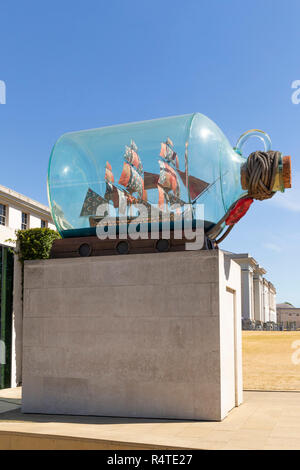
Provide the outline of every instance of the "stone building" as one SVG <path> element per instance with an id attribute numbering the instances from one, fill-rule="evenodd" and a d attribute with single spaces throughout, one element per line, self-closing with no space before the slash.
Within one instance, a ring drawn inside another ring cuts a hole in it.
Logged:
<path id="1" fill-rule="evenodd" d="M 247 253 L 242 253 L 236 254 L 232 253 L 228 253 L 229 256 L 240 265 L 242 276 L 242 320 L 243 328 L 247 329 L 264 328 L 273 329 L 277 323 L 276 314 L 276 290 L 273 284 L 264 277 L 266 270 L 258 264 L 258 262 L 251 256 Z"/>
<path id="2" fill-rule="evenodd" d="M 285 329 L 296 329 L 300 328 L 300 308 L 297 308 L 292 305 L 288 303 L 279 303 L 281 304 L 277 304 L 277 322 Z"/>
<path id="3" fill-rule="evenodd" d="M 15 244 L 6 240 L 15 238 L 15 231 L 19 229 L 24 229 L 40 227 L 48 227 L 55 230 L 50 211 L 48 207 L 42 204 L 12 190 L 0 185 L 0 245 L 8 246 Z"/>
<path id="4" fill-rule="evenodd" d="M 17 270 L 14 269 L 14 257 L 9 247 L 15 246 L 16 230 L 40 227 L 47 227 L 55 229 L 49 208 L 46 206 L 12 190 L 0 185 L 0 349 L 1 353 L 0 362 L 0 389 L 16 385 L 12 380 L 12 376 L 13 372 L 16 367 L 16 356 L 21 356 L 21 352 L 16 353 L 16 337 L 17 321 L 13 312 L 13 299 L 14 277 Z M 19 325 L 19 337 L 22 333 L 22 325 Z"/>

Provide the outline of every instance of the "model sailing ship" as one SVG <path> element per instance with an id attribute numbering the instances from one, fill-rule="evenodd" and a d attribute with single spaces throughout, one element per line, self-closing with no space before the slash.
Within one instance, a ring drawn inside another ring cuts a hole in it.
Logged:
<path id="1" fill-rule="evenodd" d="M 161 142 L 161 148 L 158 161 L 159 173 L 151 173 L 144 171 L 141 159 L 138 152 L 138 147 L 133 139 L 125 148 L 123 168 L 117 185 L 116 184 L 111 164 L 107 161 L 105 171 L 105 178 L 106 190 L 103 198 L 89 187 L 83 205 L 80 216 L 84 217 L 89 216 L 90 227 L 95 227 L 103 221 L 106 225 L 110 223 L 108 213 L 97 215 L 100 205 L 108 203 L 117 210 L 117 219 L 114 214 L 111 219 L 111 224 L 129 223 L 137 217 L 136 204 L 143 204 L 147 209 L 147 218 L 141 222 L 149 223 L 155 221 L 162 221 L 166 215 L 172 221 L 181 218 L 185 205 L 196 199 L 209 185 L 204 181 L 188 175 L 188 144 L 185 148 L 185 171 L 180 171 L 179 166 L 179 157 L 175 151 L 173 141 L 168 137 L 165 142 Z M 158 191 L 158 203 L 157 207 L 148 202 L 147 191 L 153 189 Z M 180 178 L 187 190 L 189 201 L 183 201 L 180 196 Z"/>

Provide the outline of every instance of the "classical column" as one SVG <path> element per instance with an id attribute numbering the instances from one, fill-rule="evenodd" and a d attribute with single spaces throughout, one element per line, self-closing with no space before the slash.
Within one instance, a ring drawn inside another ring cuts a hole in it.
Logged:
<path id="1" fill-rule="evenodd" d="M 242 274 L 242 319 L 253 320 L 253 267 L 249 264 L 243 263 L 241 264 Z"/>
<path id="2" fill-rule="evenodd" d="M 269 300 L 270 310 L 270 321 L 277 323 L 276 304 L 276 290 L 274 286 L 270 281 L 269 284 L 269 296 L 270 302 Z"/>
<path id="3" fill-rule="evenodd" d="M 269 322 L 270 320 L 270 316 L 269 297 L 269 285 L 268 281 L 264 278 L 263 280 L 263 284 L 264 302 L 264 323 Z"/>
<path id="4" fill-rule="evenodd" d="M 254 318 L 255 320 L 260 322 L 264 322 L 264 312 L 263 285 L 263 278 L 262 276 L 267 272 L 257 264 L 254 271 L 253 276 L 254 303 Z"/>

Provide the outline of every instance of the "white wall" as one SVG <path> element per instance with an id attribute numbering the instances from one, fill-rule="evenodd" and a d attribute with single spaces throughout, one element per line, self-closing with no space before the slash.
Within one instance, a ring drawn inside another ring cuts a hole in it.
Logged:
<path id="1" fill-rule="evenodd" d="M 40 228 L 41 226 L 41 219 L 37 217 L 36 216 L 31 214 L 29 218 L 29 224 L 28 228 Z"/>
<path id="2" fill-rule="evenodd" d="M 225 416 L 230 409 L 241 404 L 243 399 L 242 372 L 242 349 L 241 326 L 241 266 L 228 256 L 224 256 L 223 252 L 219 249 L 219 273 L 220 281 L 219 297 L 220 319 L 220 339 L 221 373 L 221 383 L 226 385 L 226 387 L 221 387 L 222 403 L 222 416 Z"/>
<path id="3" fill-rule="evenodd" d="M 16 240 L 15 230 L 21 229 L 22 217 L 22 212 L 25 212 L 29 215 L 28 220 L 28 228 L 37 228 L 41 227 L 41 220 L 45 220 L 47 223 L 47 227 L 51 229 L 56 230 L 56 228 L 52 221 L 50 223 L 49 217 L 40 216 L 36 213 L 31 212 L 26 208 L 23 209 L 12 204 L 10 205 L 6 202 L 0 199 L 0 203 L 6 205 L 6 226 L 0 225 L 0 244 L 3 244 L 12 246 L 15 244 L 6 240 L 9 239 Z"/>
<path id="4" fill-rule="evenodd" d="M 6 205 L 6 226 L 0 225 L 0 243 L 3 244 L 12 246 L 14 244 L 10 242 L 7 242 L 7 239 L 14 239 L 16 238 L 15 234 L 15 230 L 21 228 L 21 211 L 14 207 Z M 0 203 L 2 203 L 1 200 Z"/>
<path id="5" fill-rule="evenodd" d="M 253 271 L 252 267 L 247 264 L 242 264 L 238 263 L 241 267 L 242 283 L 241 281 L 242 287 L 242 318 L 245 319 L 254 320 L 254 303 L 253 280 Z"/>
<path id="6" fill-rule="evenodd" d="M 254 284 L 253 282 L 254 290 L 254 298 L 255 304 L 254 315 L 254 319 L 257 321 L 263 321 L 263 291 L 262 284 L 263 282 L 261 276 L 257 275 L 256 275 L 254 279 Z"/>
<path id="7" fill-rule="evenodd" d="M 15 239 L 15 231 L 12 229 L 11 228 L 0 225 L 0 244 L 4 245 L 13 246 L 14 246 L 14 243 L 8 242 L 7 239 Z"/>
<path id="8" fill-rule="evenodd" d="M 242 318 L 245 319 L 251 319 L 251 289 L 249 279 L 249 270 L 246 268 L 242 267 L 242 298 Z"/>
<path id="9" fill-rule="evenodd" d="M 270 321 L 277 323 L 277 319 L 276 304 L 276 292 L 271 288 L 269 292 L 270 298 Z"/>
<path id="10" fill-rule="evenodd" d="M 41 220 L 45 220 L 46 222 L 46 227 L 50 228 L 51 229 L 56 230 L 56 228 L 54 224 L 49 222 L 46 218 L 40 217 L 39 217 L 36 215 L 30 214 L 29 228 L 40 228 L 41 226 Z"/>

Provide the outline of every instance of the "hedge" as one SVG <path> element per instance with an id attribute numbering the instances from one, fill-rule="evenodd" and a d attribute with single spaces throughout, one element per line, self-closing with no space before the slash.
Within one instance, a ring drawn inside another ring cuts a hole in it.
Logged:
<path id="1" fill-rule="evenodd" d="M 19 260 L 23 263 L 26 260 L 48 259 L 50 255 L 51 248 L 54 240 L 60 238 L 59 233 L 55 231 L 48 228 L 35 228 L 31 229 L 21 230 L 16 231 Z"/>

